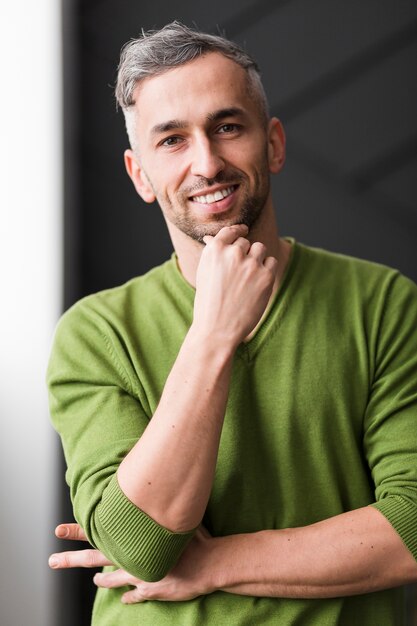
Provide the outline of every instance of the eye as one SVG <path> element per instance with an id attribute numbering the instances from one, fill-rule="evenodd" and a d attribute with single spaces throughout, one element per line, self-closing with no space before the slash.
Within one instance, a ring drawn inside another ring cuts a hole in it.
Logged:
<path id="1" fill-rule="evenodd" d="M 169 137 L 168 137 L 162 141 L 161 141 L 160 145 L 163 146 L 171 147 L 175 146 L 182 141 L 181 137 L 175 136 L 171 136 Z"/>
<path id="2" fill-rule="evenodd" d="M 218 128 L 217 132 L 221 134 L 229 134 L 235 132 L 237 132 L 240 128 L 241 127 L 237 124 L 233 123 L 225 123 L 227 124 L 223 124 Z"/>

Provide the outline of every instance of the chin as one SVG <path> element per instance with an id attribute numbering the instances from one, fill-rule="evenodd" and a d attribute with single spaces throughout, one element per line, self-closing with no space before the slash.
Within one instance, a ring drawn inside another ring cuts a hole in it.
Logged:
<path id="1" fill-rule="evenodd" d="M 223 228 L 227 226 L 234 226 L 234 225 L 246 223 L 246 221 L 237 216 L 236 218 L 217 220 L 211 223 L 204 223 L 204 224 L 195 222 L 191 224 L 177 223 L 174 225 L 185 234 L 194 240 L 204 244 L 203 239 L 206 236 L 215 236 Z"/>

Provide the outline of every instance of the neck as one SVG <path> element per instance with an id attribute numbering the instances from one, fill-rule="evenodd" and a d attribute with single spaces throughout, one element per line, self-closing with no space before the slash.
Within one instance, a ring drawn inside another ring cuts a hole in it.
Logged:
<path id="1" fill-rule="evenodd" d="M 273 256 L 278 260 L 277 273 L 273 294 L 275 293 L 280 283 L 288 262 L 291 247 L 289 243 L 279 237 L 278 229 L 272 203 L 267 203 L 263 212 L 256 223 L 248 234 L 248 238 L 252 243 L 256 241 L 263 243 L 266 247 L 267 251 L 267 256 Z M 205 246 L 192 239 L 170 223 L 167 223 L 170 234 L 178 260 L 180 270 L 186 280 L 194 287 L 196 286 L 196 274 L 201 254 Z"/>

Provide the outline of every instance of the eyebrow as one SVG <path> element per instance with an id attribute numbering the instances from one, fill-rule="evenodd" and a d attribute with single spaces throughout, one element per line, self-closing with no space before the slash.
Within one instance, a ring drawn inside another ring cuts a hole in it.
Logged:
<path id="1" fill-rule="evenodd" d="M 221 109 L 210 114 L 206 117 L 210 121 L 218 121 L 225 118 L 229 117 L 242 116 L 244 115 L 244 110 L 240 108 L 236 107 L 230 107 L 228 108 Z"/>
<path id="2" fill-rule="evenodd" d="M 151 128 L 151 134 L 154 136 L 174 130 L 187 128 L 188 124 L 187 120 L 173 119 L 157 124 Z M 225 118 L 239 116 L 244 116 L 244 110 L 237 107 L 230 107 L 228 108 L 220 109 L 207 115 L 207 120 L 211 122 L 220 120 Z"/>
<path id="3" fill-rule="evenodd" d="M 179 129 L 187 127 L 187 122 L 183 120 L 175 119 L 160 123 L 152 127 L 151 132 L 152 135 L 156 135 L 170 131 L 175 129 Z"/>

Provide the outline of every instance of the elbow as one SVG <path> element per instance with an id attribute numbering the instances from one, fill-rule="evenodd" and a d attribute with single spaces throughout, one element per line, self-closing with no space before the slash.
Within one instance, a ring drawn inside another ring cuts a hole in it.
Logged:
<path id="1" fill-rule="evenodd" d="M 89 519 L 84 529 L 92 542 L 111 561 L 134 576 L 147 582 L 155 582 L 164 578 L 174 566 L 195 532 L 179 532 L 175 530 L 171 530 L 161 525 L 133 504 L 125 495 L 119 486 L 115 475 L 104 491 L 101 499 L 90 513 Z"/>

